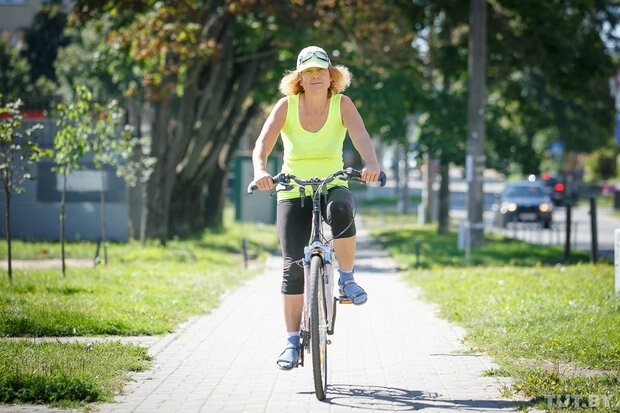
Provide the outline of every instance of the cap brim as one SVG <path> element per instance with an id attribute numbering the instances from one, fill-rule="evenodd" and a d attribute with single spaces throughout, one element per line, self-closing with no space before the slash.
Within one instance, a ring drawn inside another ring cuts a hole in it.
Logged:
<path id="1" fill-rule="evenodd" d="M 298 66 L 296 70 L 301 72 L 302 71 L 306 70 L 306 69 L 315 67 L 324 69 L 328 68 L 329 64 L 327 61 L 320 59 L 316 56 L 312 56 L 310 59 Z"/>

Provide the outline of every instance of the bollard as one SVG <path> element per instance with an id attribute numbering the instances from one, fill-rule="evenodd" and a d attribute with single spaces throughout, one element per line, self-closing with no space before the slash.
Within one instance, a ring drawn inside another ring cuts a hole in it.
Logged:
<path id="1" fill-rule="evenodd" d="M 614 266 L 616 275 L 615 280 L 615 288 L 616 294 L 620 292 L 620 229 L 616 229 L 614 232 Z"/>
<path id="2" fill-rule="evenodd" d="M 244 268 L 246 268 L 247 270 L 248 264 L 248 238 L 246 237 L 244 237 L 242 241 L 242 246 L 244 262 Z"/>
<path id="3" fill-rule="evenodd" d="M 571 225 L 572 221 L 571 210 L 571 205 L 569 202 L 566 206 L 566 221 L 565 234 L 564 257 L 564 263 L 569 263 L 571 256 Z"/>
<path id="4" fill-rule="evenodd" d="M 420 240 L 416 240 L 415 243 L 415 267 L 416 269 L 419 268 L 420 264 L 420 250 L 421 242 Z"/>
<path id="5" fill-rule="evenodd" d="M 598 262 L 598 249 L 597 226 L 597 219 L 596 200 L 593 196 L 590 199 L 591 230 L 591 245 L 592 259 L 594 263 Z"/>

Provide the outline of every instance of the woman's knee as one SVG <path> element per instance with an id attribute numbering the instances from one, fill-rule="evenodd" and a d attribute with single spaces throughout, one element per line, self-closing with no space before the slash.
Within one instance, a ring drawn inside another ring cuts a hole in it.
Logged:
<path id="1" fill-rule="evenodd" d="M 353 207 L 351 203 L 344 199 L 335 199 L 328 204 L 327 209 L 328 219 L 333 222 L 335 220 L 350 219 L 353 215 Z"/>

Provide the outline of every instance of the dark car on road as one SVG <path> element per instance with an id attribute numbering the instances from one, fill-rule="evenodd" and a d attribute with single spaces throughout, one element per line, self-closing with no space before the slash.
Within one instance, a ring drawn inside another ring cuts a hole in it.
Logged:
<path id="1" fill-rule="evenodd" d="M 499 224 L 505 228 L 509 222 L 538 222 L 542 224 L 544 228 L 550 228 L 552 223 L 553 203 L 543 183 L 539 181 L 513 181 L 507 183 L 499 198 L 499 203 L 494 206 L 497 214 Z"/>

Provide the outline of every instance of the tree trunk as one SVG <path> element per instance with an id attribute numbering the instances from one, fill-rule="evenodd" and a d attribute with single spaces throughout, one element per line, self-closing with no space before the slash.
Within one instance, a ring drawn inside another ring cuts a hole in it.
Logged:
<path id="1" fill-rule="evenodd" d="M 161 244 L 165 245 L 170 233 L 169 223 L 172 192 L 176 176 L 176 167 L 178 158 L 179 148 L 174 127 L 171 121 L 172 115 L 172 105 L 170 101 L 152 102 L 152 144 L 153 154 L 158 160 L 148 185 L 148 208 L 146 231 L 147 237 L 159 240 Z"/>
<path id="2" fill-rule="evenodd" d="M 144 191 L 144 183 L 140 176 L 141 171 L 138 171 L 136 184 L 132 187 L 127 187 L 128 210 L 129 228 L 129 237 L 132 239 L 139 239 L 143 242 L 143 225 L 147 224 L 141 219 L 145 212 L 145 205 L 142 201 L 142 194 Z M 128 124 L 133 128 L 135 138 L 141 141 L 142 137 L 142 128 L 141 105 L 136 99 L 131 97 L 126 99 Z M 143 151 L 141 147 L 137 147 L 132 155 L 132 161 L 139 162 L 143 155 Z"/>
<path id="3" fill-rule="evenodd" d="M 398 209 L 400 214 L 407 214 L 409 211 L 409 205 L 410 193 L 409 189 L 410 171 L 408 151 L 408 144 L 403 142 L 401 151 L 404 155 L 404 164 L 402 180 L 402 184 L 400 188 L 400 195 L 398 203 L 399 208 Z"/>
<path id="4" fill-rule="evenodd" d="M 422 192 L 423 214 L 423 224 L 430 224 L 433 220 L 433 211 L 435 207 L 433 184 L 435 179 L 434 176 L 434 169 L 432 157 L 427 153 L 423 155 L 425 168 L 423 175 L 423 188 Z"/>
<path id="5" fill-rule="evenodd" d="M 450 183 L 449 170 L 449 162 L 442 159 L 441 161 L 439 170 L 441 179 L 439 193 L 439 203 L 438 226 L 438 234 L 447 234 L 449 230 L 450 216 L 449 217 L 450 203 L 450 192 L 449 187 Z"/>
<path id="6" fill-rule="evenodd" d="M 222 173 L 214 173 L 208 184 L 208 188 L 209 188 L 206 199 L 205 220 L 206 226 L 212 228 L 219 228 L 223 226 L 223 214 L 225 203 L 225 194 L 227 179 L 227 174 L 222 171 L 218 171 Z"/>
<path id="7" fill-rule="evenodd" d="M 63 170 L 63 187 L 61 195 L 60 210 L 60 233 L 61 253 L 62 273 L 63 277 L 66 276 L 65 249 L 65 222 L 66 216 L 65 212 L 66 196 L 68 174 L 67 171 L 67 166 L 65 166 Z"/>
<path id="8" fill-rule="evenodd" d="M 7 251 L 7 266 L 9 282 L 12 283 L 13 280 L 12 275 L 12 261 L 11 238 L 10 215 L 10 208 L 11 196 L 10 189 L 5 182 L 5 192 L 6 206 L 5 219 L 6 229 Z"/>
<path id="9" fill-rule="evenodd" d="M 235 59 L 235 45 L 230 30 L 233 22 L 230 16 L 225 16 L 208 27 L 211 36 L 215 36 L 221 45 L 218 55 L 207 62 L 199 64 L 189 73 L 183 97 L 175 102 L 176 112 L 172 113 L 170 101 L 153 103 L 154 111 L 152 120 L 153 154 L 158 160 L 155 170 L 148 184 L 147 231 L 148 238 L 157 238 L 163 244 L 172 232 L 181 235 L 203 228 L 207 221 L 203 199 L 203 191 L 206 185 L 212 203 L 208 208 L 217 208 L 213 217 L 221 217 L 225 192 L 221 190 L 222 183 L 217 180 L 225 179 L 229 163 L 247 123 L 259 106 L 248 98 L 256 79 L 260 60 L 266 58 L 265 53 L 258 53 L 253 57 L 238 63 Z"/>
<path id="10" fill-rule="evenodd" d="M 483 244 L 483 188 L 482 175 L 484 168 L 485 112 L 486 68 L 486 0 L 472 0 L 470 10 L 469 56 L 468 61 L 469 80 L 467 156 L 466 161 L 468 187 L 467 208 L 470 233 L 469 240 L 473 246 L 479 246 Z"/>
<path id="11" fill-rule="evenodd" d="M 176 236 L 186 237 L 205 227 L 204 215 L 205 205 L 203 198 L 204 184 L 193 184 L 177 180 L 173 190 L 173 196 L 171 204 L 171 212 L 170 221 L 171 233 Z M 209 209 L 211 205 L 208 201 L 205 208 Z"/>
<path id="12" fill-rule="evenodd" d="M 106 234 L 107 220 L 105 202 L 105 193 L 107 184 L 106 179 L 106 173 L 104 169 L 100 170 L 101 176 L 101 181 L 102 187 L 100 191 L 101 220 L 101 242 L 103 249 L 103 253 L 104 257 L 103 259 L 104 265 L 107 265 L 107 232 Z"/>
<path id="13" fill-rule="evenodd" d="M 230 54 L 223 53 L 221 66 L 214 71 L 217 78 L 210 78 L 207 84 L 210 94 L 204 92 L 199 96 L 199 103 L 193 106 L 203 109 L 194 116 L 200 120 L 200 128 L 191 137 L 186 154 L 177 167 L 178 176 L 176 185 L 189 185 L 190 191 L 197 191 L 188 203 L 201 207 L 194 212 L 200 212 L 200 219 L 183 212 L 188 202 L 177 198 L 173 199 L 175 215 L 173 219 L 175 228 L 182 230 L 188 228 L 219 227 L 223 225 L 223 211 L 225 203 L 227 176 L 230 162 L 242 136 L 250 120 L 258 112 L 259 104 L 248 97 L 254 84 L 258 71 L 258 62 L 245 62 L 235 66 L 232 51 L 232 39 L 227 38 L 225 43 L 229 46 Z M 207 186 L 207 200 L 202 204 L 202 189 Z M 196 222 L 203 222 L 203 226 L 196 227 Z M 206 96 L 210 96 L 209 102 L 204 101 Z M 235 90 L 235 93 L 229 93 L 230 90 Z M 180 192 L 180 186 L 176 193 Z"/>

